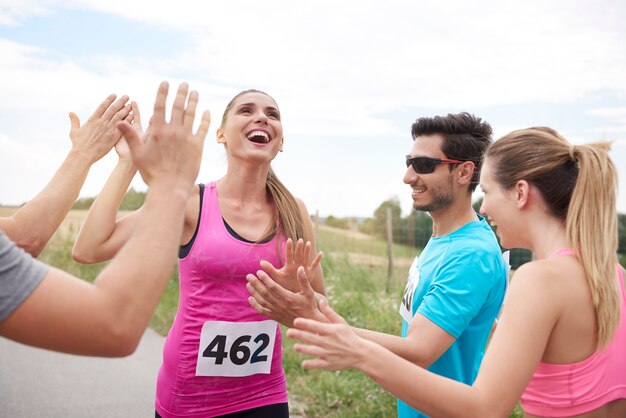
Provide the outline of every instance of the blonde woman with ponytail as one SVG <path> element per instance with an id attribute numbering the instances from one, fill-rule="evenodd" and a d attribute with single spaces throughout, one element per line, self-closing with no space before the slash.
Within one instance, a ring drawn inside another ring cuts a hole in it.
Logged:
<path id="1" fill-rule="evenodd" d="M 236 95 L 227 105 L 217 132 L 217 141 L 224 146 L 228 161 L 227 174 L 215 182 L 197 185 L 187 205 L 179 252 L 180 294 L 178 311 L 164 346 L 163 363 L 158 375 L 155 408 L 155 417 L 232 417 L 247 418 L 266 417 L 289 418 L 285 377 L 282 365 L 281 331 L 276 322 L 258 313 L 249 305 L 246 275 L 262 268 L 269 270 L 286 288 L 299 289 L 295 272 L 300 265 L 305 266 L 312 288 L 324 295 L 323 273 L 319 264 L 321 255 L 316 255 L 312 224 L 304 204 L 290 193 L 273 172 L 271 162 L 282 149 L 284 140 L 280 111 L 273 98 L 259 90 L 247 90 Z M 116 147 L 120 162 L 91 208 L 75 244 L 73 255 L 77 261 L 92 263 L 110 259 L 127 240 L 141 215 L 141 209 L 116 221 L 116 212 L 136 170 L 129 157 L 127 145 L 121 141 Z M 135 104 L 133 114 L 139 115 Z"/>
<path id="2" fill-rule="evenodd" d="M 473 386 L 466 386 L 433 374 L 394 355 L 382 347 L 359 337 L 323 302 L 321 309 L 330 324 L 298 318 L 288 336 L 305 343 L 295 345 L 296 351 L 316 357 L 303 363 L 304 367 L 333 370 L 355 368 L 367 374 L 382 386 L 417 409 L 433 417 L 507 417 L 520 400 L 526 417 L 626 418 L 626 295 L 623 269 L 617 262 L 616 169 L 608 154 L 611 145 L 604 143 L 573 146 L 552 129 L 540 127 L 515 131 L 494 142 L 486 152 L 480 182 L 484 195 L 481 210 L 496 228 L 504 248 L 526 248 L 532 250 L 536 258 L 518 269 L 508 292 L 502 315 Z"/>

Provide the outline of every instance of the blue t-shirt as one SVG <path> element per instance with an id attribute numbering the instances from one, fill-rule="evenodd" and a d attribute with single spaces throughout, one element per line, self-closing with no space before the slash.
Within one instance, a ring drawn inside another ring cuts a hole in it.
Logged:
<path id="1" fill-rule="evenodd" d="M 409 271 L 409 277 L 400 308 L 402 318 L 402 336 L 406 337 L 410 322 L 417 312 L 424 316 L 457 339 L 427 370 L 435 373 L 471 385 L 476 378 L 493 323 L 501 308 L 507 283 L 508 267 L 504 260 L 495 236 L 485 219 L 479 215 L 479 221 L 470 222 L 459 229 L 445 236 L 431 238 L 419 257 L 414 262 Z M 398 399 L 398 418 L 427 417 Z"/>

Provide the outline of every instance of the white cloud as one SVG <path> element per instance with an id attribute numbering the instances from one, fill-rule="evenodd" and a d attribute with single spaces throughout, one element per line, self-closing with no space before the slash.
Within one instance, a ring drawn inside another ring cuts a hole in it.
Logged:
<path id="1" fill-rule="evenodd" d="M 97 53 L 84 57 L 61 56 L 37 47 L 0 38 L 0 97 L 0 111 L 20 113 L 40 122 L 25 124 L 22 134 L 32 142 L 38 137 L 50 139 L 52 146 L 65 146 L 68 110 L 76 111 L 84 119 L 109 92 L 131 94 L 148 114 L 157 83 L 167 77 L 174 85 L 181 76 L 202 93 L 200 107 L 212 109 L 214 123 L 207 142 L 213 145 L 214 131 L 227 100 L 239 90 L 255 86 L 277 98 L 284 117 L 288 154 L 306 158 L 308 146 L 300 138 L 322 137 L 328 153 L 341 152 L 332 142 L 349 140 L 355 145 L 344 160 L 349 164 L 354 154 L 376 155 L 378 151 L 359 147 L 360 138 L 380 138 L 381 147 L 403 156 L 406 148 L 387 139 L 408 138 L 408 129 L 383 116 L 406 108 L 472 109 L 480 107 L 543 102 L 565 103 L 601 90 L 626 95 L 626 29 L 623 25 L 626 8 L 621 2 L 561 1 L 495 2 L 433 2 L 317 1 L 260 3 L 248 0 L 233 2 L 203 2 L 180 0 L 175 3 L 141 0 L 134 1 L 56 0 L 21 1 L 9 0 L 0 5 L 0 25 L 27 25 L 29 15 L 41 15 L 64 8 L 78 8 L 125 18 L 124 24 L 144 23 L 183 34 L 185 43 L 181 50 L 166 51 L 159 58 Z M 289 165 L 277 160 L 296 189 L 315 190 L 314 182 L 329 184 L 319 206 L 323 214 L 347 211 L 369 215 L 382 200 L 406 193 L 399 177 L 368 169 L 356 180 L 339 180 L 356 166 L 326 167 L 311 180 Z M 585 133 L 623 133 L 623 111 L 598 104 L 587 115 L 607 117 L 607 128 L 586 128 Z M 202 175 L 209 177 L 223 172 L 223 150 L 209 146 Z M 496 137 L 520 127 L 494 124 Z M 6 127 L 14 138 L 18 128 Z M 299 167 L 316 172 L 319 167 Z"/>

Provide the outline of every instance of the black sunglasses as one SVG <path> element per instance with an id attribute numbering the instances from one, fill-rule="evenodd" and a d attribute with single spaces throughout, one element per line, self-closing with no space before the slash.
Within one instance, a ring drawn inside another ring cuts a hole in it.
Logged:
<path id="1" fill-rule="evenodd" d="M 408 154 L 406 157 L 406 164 L 407 168 L 412 165 L 413 170 L 418 174 L 428 174 L 434 172 L 437 165 L 442 164 L 458 164 L 466 162 L 452 159 L 445 159 L 426 157 L 412 157 Z"/>

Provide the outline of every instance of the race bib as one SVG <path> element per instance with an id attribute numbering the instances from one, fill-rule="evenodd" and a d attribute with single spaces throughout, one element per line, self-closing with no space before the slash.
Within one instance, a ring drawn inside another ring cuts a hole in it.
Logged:
<path id="1" fill-rule="evenodd" d="M 404 292 L 400 306 L 399 312 L 403 319 L 408 323 L 412 322 L 413 317 L 412 308 L 415 290 L 419 282 L 420 275 L 417 267 L 418 263 L 418 258 L 416 257 L 409 270 L 409 275 L 407 280 L 407 284 Z"/>
<path id="2" fill-rule="evenodd" d="M 237 377 L 248 376 L 256 374 L 269 374 L 270 372 L 276 336 L 277 321 L 271 320 L 256 322 L 242 322 L 208 321 L 203 325 L 200 338 L 196 371 L 196 376 L 214 376 Z"/>

